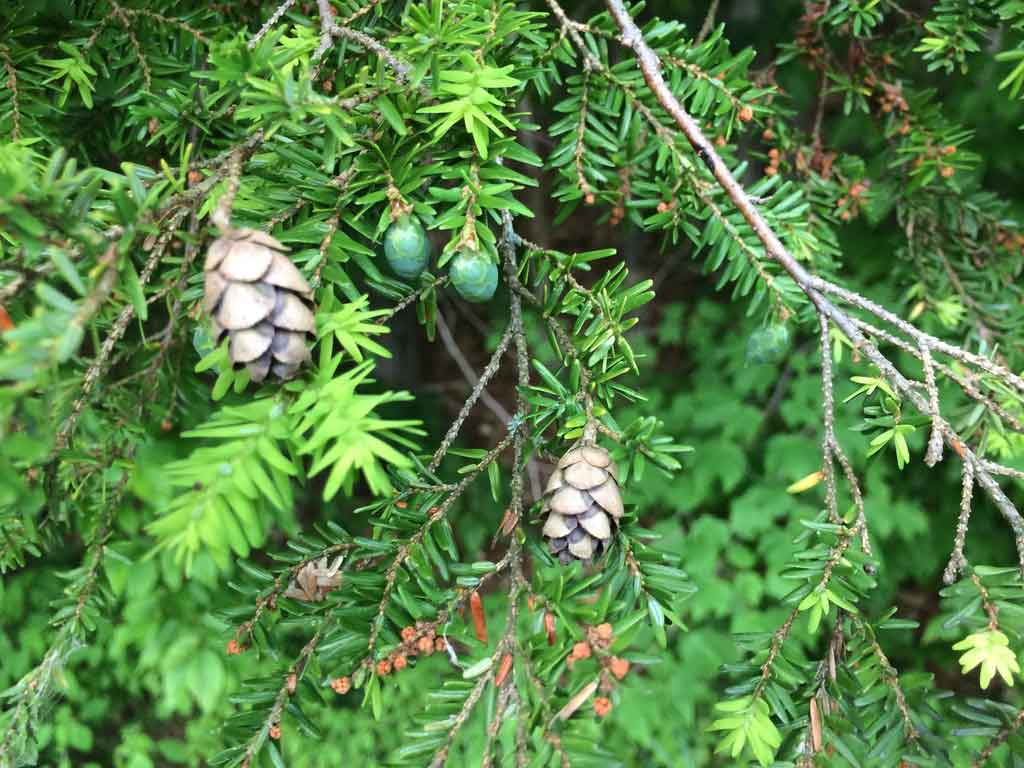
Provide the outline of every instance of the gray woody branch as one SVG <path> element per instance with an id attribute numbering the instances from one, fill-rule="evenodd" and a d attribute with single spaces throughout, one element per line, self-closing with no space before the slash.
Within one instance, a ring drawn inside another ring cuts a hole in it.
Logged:
<path id="1" fill-rule="evenodd" d="M 620 43 L 633 51 L 647 86 L 687 139 L 699 157 L 757 236 L 769 257 L 777 261 L 808 297 L 821 317 L 825 317 L 843 332 L 865 355 L 891 385 L 920 411 L 932 418 L 933 428 L 973 471 L 975 481 L 987 494 L 1013 530 L 1021 569 L 1024 574 L 1024 519 L 993 477 L 990 463 L 982 459 L 969 448 L 938 410 L 938 398 L 919 392 L 915 382 L 908 380 L 862 331 L 856 319 L 833 303 L 829 296 L 834 296 L 892 324 L 915 340 L 924 350 L 941 352 L 997 376 L 1016 390 L 1024 393 L 1024 380 L 987 358 L 967 352 L 921 332 L 913 326 L 857 294 L 830 283 L 809 273 L 789 252 L 758 210 L 755 204 L 718 155 L 693 118 L 680 103 L 662 77 L 660 58 L 648 45 L 622 0 L 606 0 L 606 5 L 620 32 Z M 579 29 L 570 27 L 571 34 Z"/>

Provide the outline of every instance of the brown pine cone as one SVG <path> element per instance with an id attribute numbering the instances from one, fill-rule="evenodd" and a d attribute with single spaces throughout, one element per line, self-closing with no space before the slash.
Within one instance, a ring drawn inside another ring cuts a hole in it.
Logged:
<path id="1" fill-rule="evenodd" d="M 227 232 L 211 244 L 205 262 L 204 309 L 211 318 L 214 340 L 219 344 L 226 335 L 229 340 L 229 357 L 236 367 L 246 366 L 253 381 L 261 382 L 271 370 L 280 379 L 290 379 L 310 357 L 307 337 L 315 333 L 315 322 L 312 307 L 313 292 L 302 274 L 286 255 L 287 248 L 270 235 L 256 230 L 240 229 Z"/>
<path id="2" fill-rule="evenodd" d="M 550 550 L 566 565 L 575 559 L 584 560 L 600 555 L 607 547 L 619 519 L 623 516 L 624 510 L 617 479 L 618 470 L 607 451 L 592 442 L 584 441 L 566 453 L 551 476 L 546 489 L 544 508 L 548 515 L 543 530 L 544 536 L 549 539 Z"/>

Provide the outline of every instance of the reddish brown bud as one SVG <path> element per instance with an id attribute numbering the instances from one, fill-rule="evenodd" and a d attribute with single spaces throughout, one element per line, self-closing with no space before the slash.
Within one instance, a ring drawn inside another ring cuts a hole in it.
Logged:
<path id="1" fill-rule="evenodd" d="M 612 656 L 608 664 L 608 668 L 617 680 L 622 680 L 628 672 L 630 664 L 627 660 Z"/>
<path id="2" fill-rule="evenodd" d="M 382 677 L 390 674 L 392 670 L 392 665 L 390 660 L 384 659 L 378 662 L 376 666 L 376 670 L 378 675 Z"/>
<path id="3" fill-rule="evenodd" d="M 234 638 L 228 642 L 226 647 L 226 651 L 228 655 L 237 655 L 242 653 L 244 649 Z"/>
<path id="4" fill-rule="evenodd" d="M 591 657 L 591 647 L 585 642 L 580 641 L 574 644 L 571 655 L 574 659 L 585 659 Z"/>
<path id="5" fill-rule="evenodd" d="M 192 170 L 188 172 L 187 177 L 188 183 L 191 185 L 195 185 L 201 182 L 203 178 L 202 174 L 197 170 Z"/>
<path id="6" fill-rule="evenodd" d="M 434 640 L 429 637 L 421 637 L 417 642 L 417 647 L 420 653 L 424 655 L 432 655 L 434 648 Z"/>
<path id="7" fill-rule="evenodd" d="M 395 671 L 400 671 L 406 668 L 408 663 L 405 655 L 401 654 L 397 654 L 394 659 L 393 664 Z"/>
<path id="8" fill-rule="evenodd" d="M 344 695 L 351 689 L 351 680 L 347 675 L 342 677 L 333 679 L 331 682 L 331 687 L 337 694 Z"/>
<path id="9" fill-rule="evenodd" d="M 598 638 L 603 641 L 607 642 L 611 640 L 613 636 L 613 629 L 611 624 L 607 623 L 598 624 L 595 630 Z"/>
<path id="10" fill-rule="evenodd" d="M 593 705 L 595 713 L 598 717 L 603 717 L 608 714 L 612 708 L 612 704 L 609 698 L 601 696 L 594 699 Z"/>
<path id="11" fill-rule="evenodd" d="M 753 118 L 753 110 L 749 106 L 745 106 L 738 112 L 738 119 L 742 122 L 750 122 Z"/>
<path id="12" fill-rule="evenodd" d="M 549 611 L 545 613 L 544 620 L 544 626 L 549 646 L 554 646 L 556 638 L 555 625 L 555 615 Z"/>
<path id="13" fill-rule="evenodd" d="M 274 740 L 279 740 L 281 737 L 281 729 L 279 724 L 275 724 L 270 727 L 269 734 L 270 738 Z"/>
<path id="14" fill-rule="evenodd" d="M 173 423 L 169 420 L 166 419 L 161 422 L 160 427 L 163 432 L 170 432 L 173 428 Z"/>

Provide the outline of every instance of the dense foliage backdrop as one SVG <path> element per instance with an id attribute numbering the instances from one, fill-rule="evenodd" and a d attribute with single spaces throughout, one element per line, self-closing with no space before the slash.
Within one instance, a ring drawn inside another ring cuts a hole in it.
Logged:
<path id="1" fill-rule="evenodd" d="M 601 2 L 470 0 L 197 3 L 150 0 L 50 2 L 6 2 L 0 10 L 0 684 L 0 766 L 333 765 L 856 765 L 1024 765 L 1024 704 L 1017 681 L 1024 644 L 1021 502 L 1024 341 L 1024 140 L 1024 3 L 991 0 L 669 1 L 630 6 L 676 97 L 709 139 L 708 153 L 684 130 L 637 61 L 641 46 Z M 316 295 L 313 360 L 292 381 L 253 383 L 211 334 L 203 306 L 205 252 L 237 226 L 267 231 L 282 242 Z M 548 553 L 542 492 L 559 459 L 591 426 L 617 463 L 627 515 L 603 556 L 565 566 Z M 426 273 L 402 280 L 390 269 L 381 244 L 393 220 L 412 214 L 427 227 L 433 251 Z M 728 165 L 801 268 L 852 296 L 794 276 L 712 175 Z M 470 303 L 450 261 L 478 249 L 500 273 L 494 300 Z M 873 341 L 914 383 L 903 390 L 864 348 Z M 862 324 L 847 327 L 821 307 L 826 294 Z"/>

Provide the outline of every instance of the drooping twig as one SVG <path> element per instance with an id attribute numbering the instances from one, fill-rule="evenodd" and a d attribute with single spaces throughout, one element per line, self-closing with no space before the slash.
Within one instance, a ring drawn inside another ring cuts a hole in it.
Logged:
<path id="1" fill-rule="evenodd" d="M 332 45 L 333 38 L 338 37 L 350 40 L 376 55 L 390 67 L 395 74 L 397 80 L 401 83 L 407 82 L 411 70 L 410 66 L 401 61 L 395 54 L 373 37 L 365 33 L 334 22 L 335 13 L 329 0 L 316 0 L 320 14 L 321 36 L 320 42 L 312 57 L 313 62 L 318 62 Z"/>
<path id="2" fill-rule="evenodd" d="M 437 325 L 443 342 L 472 388 L 471 394 L 464 403 L 458 415 L 435 452 L 428 466 L 430 472 L 436 471 L 445 455 L 459 433 L 472 408 L 479 399 L 504 423 L 511 421 L 511 416 L 503 405 L 486 392 L 486 386 L 497 372 L 512 337 L 512 325 L 507 328 L 489 362 L 478 379 L 459 349 L 442 315 L 438 312 Z"/>
<path id="3" fill-rule="evenodd" d="M 577 127 L 576 142 L 574 153 L 574 161 L 577 178 L 577 183 L 583 196 L 585 203 L 590 204 L 594 202 L 594 195 L 584 171 L 583 158 L 585 151 L 585 140 L 588 103 L 590 69 L 585 66 L 582 77 L 581 94 Z"/>
<path id="4" fill-rule="evenodd" d="M 56 639 L 44 655 L 40 663 L 22 677 L 7 695 L 17 701 L 0 744 L 0 758 L 15 756 L 16 742 L 23 742 L 34 726 L 35 714 L 50 696 L 54 696 L 65 664 L 71 652 L 80 647 L 84 633 L 91 629 L 91 622 L 83 620 L 83 614 L 93 599 L 100 576 L 108 542 L 113 532 L 113 523 L 121 507 L 131 474 L 125 471 L 105 503 L 101 520 L 90 540 L 86 560 L 88 564 L 84 574 L 69 587 L 67 594 L 75 599 L 71 610 L 62 612 L 53 623 L 59 630 Z M 131 444 L 124 457 L 126 461 L 131 461 L 137 447 Z"/>
<path id="5" fill-rule="evenodd" d="M 912 719 L 906 696 L 900 681 L 898 672 L 889 660 L 874 634 L 873 630 L 858 616 L 851 614 L 850 618 L 865 636 L 872 651 L 878 661 L 883 681 L 893 693 L 902 720 L 905 740 L 912 744 L 918 742 L 920 738 L 920 734 Z"/>
<path id="6" fill-rule="evenodd" d="M 111 13 L 103 19 L 86 42 L 84 50 L 90 49 L 95 43 L 101 30 L 106 26 L 109 18 L 116 18 L 125 31 L 136 58 L 142 77 L 145 90 L 150 91 L 152 83 L 151 70 L 135 31 L 132 21 L 134 14 L 114 0 L 110 0 L 111 4 Z"/>
<path id="7" fill-rule="evenodd" d="M 984 766 L 998 748 L 1003 744 L 1017 731 L 1024 725 L 1024 708 L 1021 708 L 1012 721 L 995 735 L 972 762 L 972 768 L 980 768 Z"/>
<path id="8" fill-rule="evenodd" d="M 19 103 L 19 97 L 17 73 L 9 54 L 8 49 L 4 46 L 0 46 L 0 62 L 2 62 L 7 76 L 7 87 L 11 94 L 11 105 L 12 127 L 11 137 L 13 141 L 17 141 L 20 137 L 20 125 L 21 115 Z"/>
<path id="9" fill-rule="evenodd" d="M 78 420 L 120 340 L 123 336 L 136 312 L 133 303 L 127 303 L 114 322 L 96 357 L 85 374 L 79 395 L 57 433 L 55 440 L 55 454 L 67 448 L 77 425 Z M 144 287 L 148 284 L 163 254 L 189 209 L 183 208 L 173 213 L 154 245 L 147 261 L 139 277 L 140 285 Z"/>
<path id="10" fill-rule="evenodd" d="M 530 384 L 528 347 L 523 316 L 521 295 L 515 290 L 510 290 L 510 311 L 516 355 L 517 393 L 517 409 L 524 414 L 528 412 L 528 405 L 523 394 Z M 518 282 L 518 262 L 516 258 L 516 250 L 517 244 L 511 212 L 505 210 L 502 214 L 503 228 L 502 249 L 504 253 L 504 271 L 507 283 L 511 286 Z M 536 463 L 531 459 L 527 464 L 527 471 L 531 484 L 531 490 L 534 498 L 541 496 L 541 483 Z M 519 520 L 524 503 L 520 495 L 519 508 L 513 510 Z M 522 451 L 522 444 L 516 446 L 516 456 Z M 518 439 L 525 440 L 527 435 L 524 431 Z"/>
<path id="11" fill-rule="evenodd" d="M 385 583 L 371 627 L 367 645 L 367 654 L 364 662 L 367 666 L 372 662 L 377 643 L 396 582 L 399 570 L 405 563 L 431 527 L 443 518 L 472 482 L 484 472 L 509 446 L 522 424 L 521 420 L 514 419 L 512 427 L 502 440 L 484 456 L 476 466 L 458 483 L 441 504 L 431 509 L 426 520 L 416 532 L 400 547 L 385 573 Z"/>
<path id="12" fill-rule="evenodd" d="M 709 7 L 704 20 L 695 41 L 697 45 L 702 44 L 707 38 L 714 27 L 716 19 L 719 4 L 719 0 L 712 0 Z"/>
<path id="13" fill-rule="evenodd" d="M 943 579 L 946 584 L 952 584 L 969 565 L 964 552 L 966 538 L 972 506 L 972 501 L 974 482 L 974 473 L 973 464 L 965 461 L 962 465 L 962 489 L 960 506 L 953 550 L 943 575 Z"/>
<path id="14" fill-rule="evenodd" d="M 822 447 L 822 474 L 825 485 L 826 506 L 830 521 L 837 524 L 840 520 L 838 511 L 837 494 L 832 449 L 834 438 L 834 401 L 831 347 L 829 339 L 829 325 L 827 317 L 820 317 L 820 333 L 822 397 L 823 430 Z"/>
<path id="15" fill-rule="evenodd" d="M 981 601 L 983 609 L 988 617 L 988 630 L 995 631 L 999 629 L 998 615 L 999 611 L 998 605 L 994 601 L 988 589 L 982 582 L 977 573 L 972 571 L 968 577 L 978 591 Z"/>
<path id="16" fill-rule="evenodd" d="M 761 674 L 752 694 L 753 699 L 759 699 L 764 693 L 772 674 L 774 664 L 785 643 L 800 612 L 800 608 L 798 604 L 792 610 L 785 621 L 774 633 L 767 658 L 761 667 Z M 860 536 L 861 524 L 858 522 L 838 535 L 839 539 L 831 549 L 821 576 L 813 590 L 823 591 L 828 587 L 835 569 L 843 560 L 845 554 L 854 540 Z"/>
<path id="17" fill-rule="evenodd" d="M 822 373 L 822 390 L 824 435 L 822 444 L 823 460 L 823 478 L 826 484 L 826 502 L 832 522 L 839 521 L 833 459 L 839 463 L 847 482 L 857 515 L 857 522 L 860 532 L 862 549 L 866 554 L 871 555 L 870 535 L 865 514 L 863 498 L 858 479 L 849 460 L 839 442 L 835 430 L 833 379 L 828 317 L 820 316 L 820 342 Z"/>
<path id="18" fill-rule="evenodd" d="M 943 440 L 940 416 L 939 394 L 935 376 L 935 371 L 931 355 L 927 348 L 922 347 L 921 352 L 925 386 L 932 411 L 932 424 L 924 461 L 931 468 L 941 461 L 943 456 Z"/>
<path id="19" fill-rule="evenodd" d="M 223 234 L 231 229 L 231 216 L 235 198 L 240 187 L 243 157 L 243 150 L 237 149 L 229 154 L 225 164 L 227 175 L 227 187 L 219 199 L 216 208 L 210 216 L 211 221 Z"/>
<path id="20" fill-rule="evenodd" d="M 241 768 L 250 768 L 253 759 L 258 753 L 267 739 L 271 736 L 272 729 L 279 724 L 283 712 L 306 668 L 315 651 L 326 632 L 334 624 L 334 620 L 324 620 L 316 632 L 305 645 L 295 661 L 288 670 L 268 715 L 255 735 L 247 743 L 243 758 L 239 764 Z"/>
<path id="21" fill-rule="evenodd" d="M 247 47 L 251 50 L 254 49 L 259 42 L 277 23 L 291 7 L 295 4 L 296 0 L 284 0 L 250 40 Z"/>

